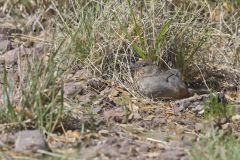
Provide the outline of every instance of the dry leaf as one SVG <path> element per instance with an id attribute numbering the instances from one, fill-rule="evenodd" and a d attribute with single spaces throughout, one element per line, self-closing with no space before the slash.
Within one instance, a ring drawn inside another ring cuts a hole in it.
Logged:
<path id="1" fill-rule="evenodd" d="M 74 138 L 79 139 L 81 134 L 80 133 L 79 131 L 74 131 L 68 130 L 65 134 L 66 137 L 69 138 Z"/>
<path id="2" fill-rule="evenodd" d="M 129 110 L 131 113 L 128 118 L 130 120 L 134 119 L 137 120 L 141 119 L 141 117 L 139 113 L 139 107 L 135 104 L 131 102 L 130 102 L 128 106 Z"/>
<path id="3" fill-rule="evenodd" d="M 229 13 L 233 13 L 235 9 L 232 3 L 224 2 L 223 5 L 224 10 Z"/>
<path id="4" fill-rule="evenodd" d="M 110 93 L 109 98 L 116 97 L 117 97 L 121 94 L 120 93 L 116 88 L 112 88 Z"/>

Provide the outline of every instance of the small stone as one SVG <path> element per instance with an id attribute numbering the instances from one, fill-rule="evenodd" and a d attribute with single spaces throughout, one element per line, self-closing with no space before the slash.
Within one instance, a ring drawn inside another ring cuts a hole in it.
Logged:
<path id="1" fill-rule="evenodd" d="M 17 48 L 16 48 L 12 50 L 8 51 L 2 55 L 0 57 L 0 63 L 6 63 L 8 65 L 14 65 L 12 64 L 17 63 L 19 55 L 21 57 L 25 55 L 29 55 L 31 54 L 31 50 L 22 46 Z"/>
<path id="2" fill-rule="evenodd" d="M 15 136 L 16 140 L 15 141 L 15 151 L 24 153 L 37 152 L 37 150 L 45 150 L 49 151 L 50 150 L 46 141 L 43 134 L 41 134 L 39 130 L 28 130 L 26 131 L 21 131 L 16 133 Z"/>
<path id="3" fill-rule="evenodd" d="M 80 93 L 83 92 L 83 88 L 81 84 L 82 83 L 76 82 L 67 82 L 69 83 L 65 83 L 63 89 L 64 87 L 64 97 L 71 97 L 75 96 Z"/>
<path id="4" fill-rule="evenodd" d="M 185 100 L 185 102 L 184 100 L 182 104 L 181 104 L 184 108 L 188 108 L 191 103 L 190 101 Z"/>

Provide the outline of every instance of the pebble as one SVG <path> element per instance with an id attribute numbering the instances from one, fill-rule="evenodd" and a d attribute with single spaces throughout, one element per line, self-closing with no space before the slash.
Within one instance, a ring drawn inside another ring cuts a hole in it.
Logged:
<path id="1" fill-rule="evenodd" d="M 37 152 L 37 150 L 43 150 L 50 151 L 50 150 L 43 134 L 38 130 L 27 130 L 25 131 L 21 131 L 16 133 L 15 136 L 16 140 L 15 141 L 15 151 L 25 153 Z"/>

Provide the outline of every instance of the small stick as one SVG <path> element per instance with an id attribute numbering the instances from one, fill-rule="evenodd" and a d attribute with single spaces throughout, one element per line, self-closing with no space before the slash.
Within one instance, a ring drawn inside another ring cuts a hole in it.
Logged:
<path id="1" fill-rule="evenodd" d="M 54 157 L 60 158 L 64 158 L 65 157 L 59 154 L 54 153 L 43 150 L 37 150 L 37 152 L 43 154 Z"/>
<path id="2" fill-rule="evenodd" d="M 166 145 L 169 144 L 167 142 L 155 139 L 151 138 L 146 138 L 146 140 L 159 143 Z"/>

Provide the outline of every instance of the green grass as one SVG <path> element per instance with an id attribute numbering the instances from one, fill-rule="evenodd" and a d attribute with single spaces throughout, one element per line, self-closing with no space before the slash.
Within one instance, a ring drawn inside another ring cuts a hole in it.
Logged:
<path id="1" fill-rule="evenodd" d="M 205 137 L 200 140 L 200 142 L 196 143 L 193 148 L 190 152 L 190 159 L 195 160 L 238 160 L 240 156 L 239 147 L 240 149 L 240 139 L 233 135 L 221 136 L 215 132 L 212 132 L 209 137 Z"/>
<path id="2" fill-rule="evenodd" d="M 204 118 L 208 120 L 208 123 L 213 125 L 207 130 L 203 131 L 203 135 L 200 136 L 200 141 L 196 142 L 193 147 L 190 151 L 190 159 L 195 160 L 229 160 L 227 159 L 235 160 L 239 159 L 240 153 L 239 154 L 240 141 L 239 137 L 233 134 L 233 128 L 228 128 L 228 127 L 224 129 L 223 125 L 229 125 L 227 124 L 223 124 L 221 123 L 224 118 L 229 120 L 232 116 L 236 114 L 235 109 L 235 107 L 229 104 L 223 104 L 218 102 L 218 97 L 216 93 L 212 93 L 210 96 L 210 100 L 206 105 L 204 111 Z M 226 122 L 224 123 L 230 123 L 228 122 L 230 121 Z"/>
<path id="3" fill-rule="evenodd" d="M 8 121 L 6 122 L 11 121 L 16 121 L 17 119 L 16 113 L 15 113 L 13 104 L 12 103 L 10 99 L 10 97 L 9 93 L 13 91 L 12 90 L 8 82 L 7 71 L 6 72 L 6 68 L 4 65 L 4 72 L 2 89 L 3 97 L 3 105 L 4 103 L 3 107 L 0 108 L 0 118 L 1 122 Z"/>
<path id="4" fill-rule="evenodd" d="M 229 103 L 225 104 L 218 102 L 218 95 L 215 93 L 211 93 L 210 95 L 210 99 L 208 103 L 205 103 L 204 112 L 204 118 L 208 119 L 209 120 L 217 120 L 217 121 L 222 119 L 223 118 L 229 118 L 234 115 L 236 114 L 235 107 Z"/>
<path id="5" fill-rule="evenodd" d="M 136 56 L 148 61 L 159 64 L 161 66 L 178 68 L 182 71 L 186 73 L 194 58 L 199 51 L 207 40 L 208 34 L 207 28 L 208 23 L 206 17 L 200 15 L 206 6 L 203 5 L 201 8 L 193 8 L 191 11 L 185 8 L 181 7 L 176 10 L 172 14 L 171 12 L 167 13 L 167 18 L 160 21 L 163 16 L 164 12 L 163 8 L 150 2 L 149 3 L 144 1 L 141 3 L 141 7 L 137 8 L 128 0 L 129 13 L 128 18 L 129 16 L 129 21 L 121 21 L 118 14 L 115 14 L 119 24 L 120 28 L 123 32 L 125 34 L 126 40 L 131 45 L 134 52 Z M 202 18 L 204 22 L 205 26 L 199 26 L 193 29 L 192 27 L 194 26 L 198 18 Z M 148 13 L 143 10 L 144 8 L 149 8 Z M 187 8 L 192 7 L 190 2 Z M 197 34 L 198 30 L 202 35 Z M 160 11 L 156 14 L 157 9 Z M 177 46 L 173 45 L 177 44 Z"/>
<path id="6" fill-rule="evenodd" d="M 13 123 L 13 122 L 21 124 L 22 122 L 26 121 L 28 117 L 26 111 L 30 112 L 32 116 L 31 122 L 35 122 L 35 127 L 48 132 L 52 132 L 55 128 L 61 117 L 63 110 L 63 83 L 61 83 L 61 75 L 62 73 L 55 60 L 58 50 L 52 54 L 47 62 L 43 62 L 43 57 L 39 59 L 33 59 L 32 58 L 33 62 L 28 64 L 26 75 L 20 75 L 25 77 L 24 79 L 25 83 L 20 85 L 18 89 L 21 96 L 18 102 L 11 101 L 15 99 L 12 88 L 18 87 L 11 85 L 6 69 L 5 69 L 4 73 L 3 94 L 3 105 L 0 110 L 1 110 L 0 119 L 1 123 Z M 18 112 L 16 109 L 16 107 L 22 108 Z"/>

